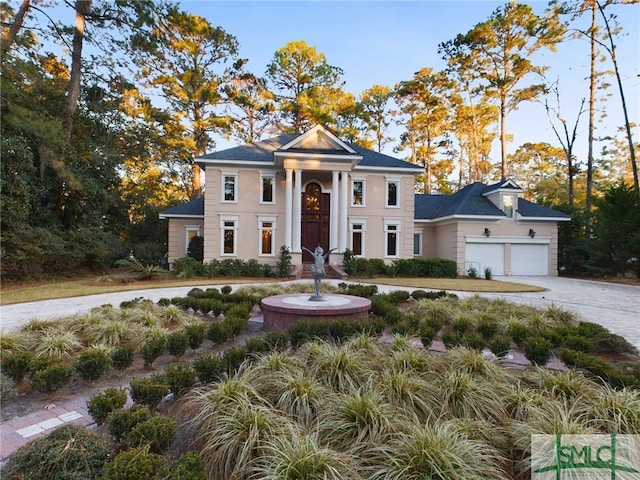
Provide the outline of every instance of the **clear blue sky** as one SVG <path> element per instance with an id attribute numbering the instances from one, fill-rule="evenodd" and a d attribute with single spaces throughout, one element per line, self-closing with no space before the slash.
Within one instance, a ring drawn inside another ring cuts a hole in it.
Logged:
<path id="1" fill-rule="evenodd" d="M 410 1 L 404 2 L 372 1 L 208 1 L 180 1 L 183 10 L 201 15 L 237 38 L 240 45 L 240 56 L 249 59 L 246 69 L 262 77 L 275 51 L 292 41 L 303 40 L 325 55 L 328 63 L 343 69 L 346 90 L 356 95 L 375 84 L 393 86 L 400 81 L 408 80 L 423 66 L 442 70 L 444 63 L 437 53 L 438 44 L 453 38 L 459 33 L 465 33 L 476 24 L 487 19 L 494 10 L 506 2 L 484 1 Z M 538 64 L 550 66 L 547 76 L 551 79 L 559 78 L 563 100 L 562 111 L 571 123 L 575 117 L 581 97 L 588 97 L 589 47 L 587 40 L 573 40 L 560 45 L 556 53 L 546 52 L 536 59 Z M 640 72 L 640 4 L 615 7 L 611 12 L 618 13 L 626 35 L 618 46 L 617 54 L 620 63 L 631 120 L 640 124 L 639 76 Z M 546 141 L 558 146 L 541 104 L 524 104 L 508 117 L 508 129 L 514 136 L 509 152 L 525 142 Z M 624 124 L 615 78 L 610 76 L 610 98 L 603 107 L 607 115 L 605 122 L 597 125 L 596 136 L 613 135 L 616 127 Z M 581 147 L 576 153 L 585 160 L 587 115 L 582 116 L 580 133 Z M 540 15 L 547 6 L 547 1 L 528 2 Z M 499 159 L 499 149 L 496 143 L 493 154 L 494 161 Z M 228 144 L 218 141 L 218 148 L 225 148 Z M 635 140 L 640 134 L 636 128 Z"/>

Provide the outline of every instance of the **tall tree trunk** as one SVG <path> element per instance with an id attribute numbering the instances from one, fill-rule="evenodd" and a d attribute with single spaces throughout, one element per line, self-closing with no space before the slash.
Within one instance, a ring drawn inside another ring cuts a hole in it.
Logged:
<path id="1" fill-rule="evenodd" d="M 23 1 L 19 9 L 13 22 L 8 30 L 4 32 L 2 42 L 0 48 L 0 55 L 4 56 L 10 49 L 15 40 L 16 36 L 22 26 L 25 16 L 27 12 L 30 7 L 30 0 L 23 0 Z"/>
<path id="2" fill-rule="evenodd" d="M 625 120 L 625 127 L 629 146 L 630 158 L 632 167 L 634 182 L 634 190 L 637 196 L 640 196 L 640 188 L 639 184 L 637 164 L 631 130 L 623 87 L 617 62 L 616 53 L 615 54 L 616 47 L 614 43 L 612 34 L 608 20 L 604 12 L 604 8 L 596 1 L 597 5 L 605 24 L 610 44 L 609 48 L 608 48 L 614 68 L 621 99 L 622 106 Z"/>
<path id="3" fill-rule="evenodd" d="M 500 117 L 501 159 L 501 179 L 505 181 L 507 174 L 507 152 L 506 154 L 507 140 L 506 123 L 507 111 L 506 98 L 504 98 L 504 95 L 501 95 L 500 108 Z"/>
<path id="4" fill-rule="evenodd" d="M 596 78 L 596 58 L 597 54 L 596 43 L 596 32 L 597 28 L 596 21 L 596 17 L 597 9 L 596 0 L 591 0 L 592 19 L 590 30 L 590 76 L 589 111 L 588 142 L 587 176 L 586 195 L 586 233 L 589 234 L 591 229 L 592 194 L 593 186 L 593 154 L 594 132 Z"/>
<path id="5" fill-rule="evenodd" d="M 69 84 L 67 91 L 67 99 L 66 108 L 63 117 L 63 124 L 68 142 L 71 138 L 73 127 L 73 116 L 76 110 L 80 91 L 82 67 L 82 52 L 86 21 L 86 16 L 90 10 L 92 0 L 76 0 L 75 6 L 76 16 L 74 35 L 72 45 L 72 61 Z"/>

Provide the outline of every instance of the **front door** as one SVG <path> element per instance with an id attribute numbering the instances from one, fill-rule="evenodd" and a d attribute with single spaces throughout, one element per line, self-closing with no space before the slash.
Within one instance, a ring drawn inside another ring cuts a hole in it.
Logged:
<path id="1" fill-rule="evenodd" d="M 302 197 L 302 204 L 301 233 L 302 231 L 301 245 L 312 251 L 314 251 L 317 246 L 321 246 L 326 252 L 332 247 L 329 245 L 330 207 L 330 198 L 329 194 L 321 192 L 320 184 L 314 183 L 310 183 L 306 188 Z M 307 251 L 303 250 L 303 263 L 313 263 L 313 257 Z"/>

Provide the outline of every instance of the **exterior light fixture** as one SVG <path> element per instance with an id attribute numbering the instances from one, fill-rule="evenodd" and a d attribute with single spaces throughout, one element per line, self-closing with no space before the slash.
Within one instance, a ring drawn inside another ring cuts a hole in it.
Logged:
<path id="1" fill-rule="evenodd" d="M 529 231 L 529 236 L 533 239 L 535 237 L 536 233 L 533 229 L 530 228 Z"/>
<path id="2" fill-rule="evenodd" d="M 484 230 L 484 234 L 487 238 L 488 237 L 492 234 L 491 233 L 490 229 L 485 227 Z"/>

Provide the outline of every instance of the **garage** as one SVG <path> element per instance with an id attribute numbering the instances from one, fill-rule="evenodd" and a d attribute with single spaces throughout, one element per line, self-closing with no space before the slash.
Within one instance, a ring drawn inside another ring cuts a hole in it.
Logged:
<path id="1" fill-rule="evenodd" d="M 465 252 L 465 269 L 468 269 L 471 264 L 475 267 L 479 276 L 484 276 L 484 272 L 486 268 L 491 268 L 492 275 L 504 275 L 504 244 L 498 243 L 466 243 Z"/>
<path id="2" fill-rule="evenodd" d="M 511 244 L 511 275 L 548 275 L 548 244 Z"/>

